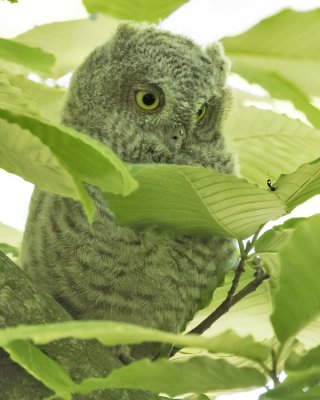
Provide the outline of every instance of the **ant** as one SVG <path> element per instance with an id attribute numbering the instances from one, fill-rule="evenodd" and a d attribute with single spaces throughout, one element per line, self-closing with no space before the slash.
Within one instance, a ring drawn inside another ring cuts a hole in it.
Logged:
<path id="1" fill-rule="evenodd" d="M 271 179 L 268 179 L 267 181 L 267 185 L 270 189 L 272 191 L 276 191 L 277 189 L 277 184 L 272 184 L 272 183 Z"/>

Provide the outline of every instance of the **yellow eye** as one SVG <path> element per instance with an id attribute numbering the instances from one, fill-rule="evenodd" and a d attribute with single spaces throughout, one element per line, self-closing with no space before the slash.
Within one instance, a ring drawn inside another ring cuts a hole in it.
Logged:
<path id="1" fill-rule="evenodd" d="M 139 107 L 140 108 L 147 111 L 152 111 L 158 108 L 160 101 L 160 96 L 155 93 L 145 90 L 141 90 L 136 92 L 136 97 L 135 95 L 136 102 Z"/>
<path id="2" fill-rule="evenodd" d="M 197 119 L 196 117 L 197 122 L 198 122 L 204 119 L 205 118 L 207 114 L 208 108 L 207 104 L 206 103 L 198 110 L 197 115 Z"/>

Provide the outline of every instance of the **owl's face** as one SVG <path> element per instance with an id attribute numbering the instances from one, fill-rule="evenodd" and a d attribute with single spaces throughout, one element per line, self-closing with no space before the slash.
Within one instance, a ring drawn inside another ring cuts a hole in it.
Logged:
<path id="1" fill-rule="evenodd" d="M 141 27 L 125 24 L 119 27 L 112 40 L 93 52 L 75 74 L 71 85 L 69 97 L 63 115 L 63 123 L 85 132 L 111 147 L 126 162 L 155 163 L 199 164 L 226 172 L 232 172 L 232 160 L 229 154 L 225 151 L 223 139 L 220 132 L 221 121 L 226 102 L 227 92 L 225 85 L 227 63 L 220 46 L 216 44 L 209 47 L 205 51 L 186 38 L 150 27 Z"/>

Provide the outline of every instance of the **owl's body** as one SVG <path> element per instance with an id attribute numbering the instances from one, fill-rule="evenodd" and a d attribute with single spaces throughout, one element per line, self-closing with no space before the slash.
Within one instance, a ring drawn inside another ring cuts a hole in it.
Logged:
<path id="1" fill-rule="evenodd" d="M 88 190 L 95 201 L 97 209 L 92 226 L 88 223 L 81 204 L 74 200 L 36 190 L 33 196 L 21 253 L 22 266 L 32 278 L 52 295 L 77 319 L 105 319 L 125 321 L 180 333 L 197 310 L 207 303 L 217 285 L 221 282 L 233 252 L 232 240 L 213 237 L 201 237 L 188 235 L 173 237 L 168 233 L 147 229 L 137 230 L 117 224 L 99 189 L 88 186 Z M 199 164 L 226 173 L 233 173 L 233 159 L 226 149 L 220 128 L 225 96 L 226 61 L 218 45 L 213 45 L 204 51 L 186 38 L 146 26 L 122 25 L 111 40 L 91 54 L 74 75 L 62 120 L 64 124 L 90 135 L 110 147 L 126 162 L 153 163 Z M 154 356 L 154 349 L 140 346 L 133 356 Z"/>

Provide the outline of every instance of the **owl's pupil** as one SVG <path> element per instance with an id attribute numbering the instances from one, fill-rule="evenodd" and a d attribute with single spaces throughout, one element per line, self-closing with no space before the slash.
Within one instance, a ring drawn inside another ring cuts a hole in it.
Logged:
<path id="1" fill-rule="evenodd" d="M 143 103 L 148 106 L 149 106 L 153 105 L 156 100 L 154 95 L 152 93 L 148 93 L 143 96 Z"/>
<path id="2" fill-rule="evenodd" d="M 197 117 L 200 117 L 203 111 L 203 110 L 204 109 L 200 108 L 197 113 Z"/>

